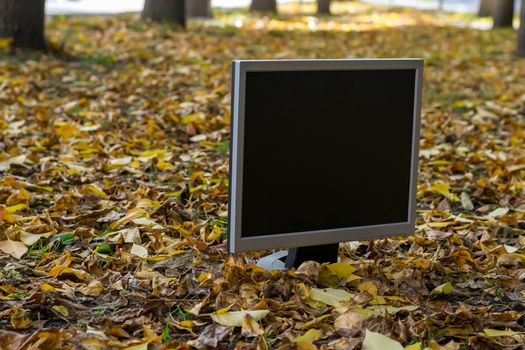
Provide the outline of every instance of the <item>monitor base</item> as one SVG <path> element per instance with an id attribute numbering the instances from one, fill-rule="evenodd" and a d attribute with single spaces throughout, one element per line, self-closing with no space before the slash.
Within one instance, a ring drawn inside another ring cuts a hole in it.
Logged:
<path id="1" fill-rule="evenodd" d="M 257 266 L 261 267 L 267 270 L 283 270 L 293 268 L 291 267 L 297 268 L 305 261 L 313 260 L 320 263 L 331 262 L 338 262 L 339 243 L 336 244 L 320 245 L 304 247 L 292 248 L 287 251 L 279 251 L 277 252 L 262 258 L 258 261 Z"/>

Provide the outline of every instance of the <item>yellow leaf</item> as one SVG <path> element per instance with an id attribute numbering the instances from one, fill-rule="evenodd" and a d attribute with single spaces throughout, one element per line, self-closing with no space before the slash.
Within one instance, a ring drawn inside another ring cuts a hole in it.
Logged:
<path id="1" fill-rule="evenodd" d="M 454 201 L 458 201 L 460 199 L 457 195 L 450 192 L 450 185 L 445 183 L 433 183 L 433 184 L 429 186 L 429 189 L 440 194 L 444 197 L 450 200 Z"/>
<path id="2" fill-rule="evenodd" d="M 192 328 L 194 326 L 193 321 L 189 320 L 184 320 L 180 322 L 179 321 L 179 325 L 186 328 Z"/>
<path id="3" fill-rule="evenodd" d="M 421 342 L 417 342 L 417 343 L 412 344 L 405 347 L 404 350 L 421 350 L 423 345 L 422 344 Z"/>
<path id="4" fill-rule="evenodd" d="M 364 350 L 403 350 L 403 346 L 399 342 L 379 333 L 373 332 L 366 329 L 365 338 L 361 349 Z"/>
<path id="5" fill-rule="evenodd" d="M 451 283 L 450 282 L 446 282 L 446 283 L 440 285 L 433 289 L 430 293 L 430 295 L 431 295 L 450 294 L 453 290 L 453 287 Z"/>
<path id="6" fill-rule="evenodd" d="M 40 290 L 46 292 L 53 292 L 58 290 L 58 289 L 51 285 L 47 283 L 42 283 L 40 286 Z"/>
<path id="7" fill-rule="evenodd" d="M 20 259 L 28 250 L 28 248 L 24 243 L 8 239 L 6 240 L 0 241 L 0 250 L 7 254 L 8 254 L 18 259 Z"/>
<path id="8" fill-rule="evenodd" d="M 8 205 L 12 205 L 16 204 L 25 203 L 30 199 L 30 195 L 28 191 L 23 188 L 21 188 L 21 189 L 12 194 L 7 198 L 6 203 Z"/>
<path id="9" fill-rule="evenodd" d="M 246 315 L 250 315 L 255 321 L 259 321 L 267 315 L 269 314 L 270 310 L 253 310 L 249 311 L 237 311 L 222 313 L 215 313 L 210 315 L 214 322 L 225 326 L 236 327 L 240 327 L 243 325 L 244 319 Z"/>
<path id="10" fill-rule="evenodd" d="M 340 280 L 348 278 L 356 269 L 351 266 L 347 264 L 341 263 L 335 263 L 327 265 L 323 265 L 319 273 L 318 281 L 322 284 L 330 286 L 335 286 Z"/>
<path id="11" fill-rule="evenodd" d="M 524 334 L 524 332 L 520 332 L 509 330 L 500 330 L 485 328 L 484 331 L 485 334 L 490 337 L 512 337 L 512 336 Z"/>
<path id="12" fill-rule="evenodd" d="M 62 275 L 69 276 L 73 276 L 80 280 L 84 280 L 90 278 L 90 275 L 86 272 L 82 270 L 70 268 L 62 265 L 56 265 L 48 272 L 48 276 L 53 277 L 64 276 Z"/>
<path id="13" fill-rule="evenodd" d="M 335 306 L 339 303 L 343 301 L 351 299 L 354 295 L 343 290 L 339 289 L 327 288 L 323 289 L 311 288 L 309 291 L 309 298 L 313 299 L 313 300 L 322 302 L 328 305 Z"/>
<path id="14" fill-rule="evenodd" d="M 372 296 L 376 296 L 378 291 L 378 287 L 377 286 L 374 282 L 370 281 L 366 281 L 358 285 L 358 290 L 362 292 L 365 291 L 372 295 Z"/>
<path id="15" fill-rule="evenodd" d="M 172 170 L 176 168 L 175 167 L 173 164 L 167 162 L 161 161 L 159 161 L 156 165 L 157 169 L 158 169 L 162 171 L 168 170 Z"/>
<path id="16" fill-rule="evenodd" d="M 158 149 L 155 150 L 150 150 L 146 151 L 141 154 L 140 155 L 138 159 L 143 162 L 158 157 L 164 159 L 171 154 L 166 150 Z"/>
<path id="17" fill-rule="evenodd" d="M 22 203 L 19 204 L 7 207 L 6 208 L 5 210 L 9 213 L 13 214 L 26 208 L 27 208 L 27 205 L 26 205 Z"/>
<path id="18" fill-rule="evenodd" d="M 296 337 L 291 341 L 298 343 L 310 343 L 310 344 L 317 340 L 321 339 L 324 335 L 322 331 L 317 329 L 310 329 L 301 336 Z"/>
<path id="19" fill-rule="evenodd" d="M 4 50 L 10 48 L 13 42 L 13 38 L 11 37 L 8 37 L 4 38 L 0 38 L 0 50 Z"/>
<path id="20" fill-rule="evenodd" d="M 340 279 L 344 279 L 348 278 L 351 274 L 357 270 L 357 269 L 352 266 L 348 264 L 342 263 L 333 263 L 326 266 L 329 270 L 336 274 Z"/>
<path id="21" fill-rule="evenodd" d="M 206 237 L 207 242 L 219 239 L 222 235 L 222 229 L 219 227 L 217 226 L 212 229 L 212 230 Z"/>
<path id="22" fill-rule="evenodd" d="M 300 329 L 308 329 L 312 327 L 313 325 L 317 324 L 321 321 L 327 318 L 332 317 L 332 314 L 326 314 L 315 318 L 314 319 L 304 323 L 296 323 L 295 328 Z"/>
<path id="23" fill-rule="evenodd" d="M 17 219 L 13 217 L 10 213 L 7 212 L 5 206 L 1 205 L 0 206 L 0 224 L 2 221 L 6 221 L 8 223 L 12 224 L 17 222 Z"/>
<path id="24" fill-rule="evenodd" d="M 85 186 L 85 189 L 90 192 L 100 197 L 106 197 L 107 195 L 104 191 L 97 186 L 95 185 L 89 185 Z"/>
<path id="25" fill-rule="evenodd" d="M 51 308 L 53 309 L 59 313 L 64 316 L 68 316 L 69 315 L 69 311 L 68 310 L 65 306 L 61 305 L 56 305 Z"/>
<path id="26" fill-rule="evenodd" d="M 11 312 L 10 319 L 11 325 L 16 329 L 24 329 L 28 327 L 31 323 L 32 321 L 30 317 L 29 316 L 28 312 L 18 307 L 14 307 Z"/>

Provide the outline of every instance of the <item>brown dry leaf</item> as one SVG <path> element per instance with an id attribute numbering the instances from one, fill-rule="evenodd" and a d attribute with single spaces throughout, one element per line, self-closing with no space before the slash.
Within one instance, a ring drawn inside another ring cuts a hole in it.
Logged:
<path id="1" fill-rule="evenodd" d="M 29 313 L 22 309 L 17 307 L 13 307 L 15 308 L 11 309 L 10 316 L 10 322 L 14 329 L 24 329 L 28 328 L 32 321 L 30 317 L 29 318 Z"/>
<path id="2" fill-rule="evenodd" d="M 82 294 L 88 296 L 100 296 L 104 291 L 104 287 L 102 283 L 100 281 L 96 280 L 91 280 L 86 286 L 78 288 L 77 290 Z"/>
<path id="3" fill-rule="evenodd" d="M 242 326 L 241 334 L 245 337 L 255 337 L 260 336 L 264 334 L 264 331 L 256 320 L 249 314 L 247 314 L 244 318 L 244 320 Z"/>
<path id="4" fill-rule="evenodd" d="M 339 316 L 334 322 L 334 329 L 340 333 L 346 334 L 350 331 L 357 331 L 361 329 L 366 318 L 361 314 L 354 311 L 350 310 Z"/>
<path id="5" fill-rule="evenodd" d="M 48 276 L 52 277 L 56 277 L 63 276 L 61 277 L 71 278 L 73 277 L 79 280 L 85 280 L 90 278 L 90 275 L 86 272 L 82 270 L 72 268 L 60 265 L 56 265 L 58 266 L 54 266 L 48 273 Z"/>
<path id="6" fill-rule="evenodd" d="M 219 343 L 231 333 L 231 329 L 232 328 L 218 325 L 212 324 L 206 327 L 201 333 L 197 339 L 197 340 L 193 342 L 189 342 L 189 344 L 198 348 L 203 347 L 209 346 L 208 347 L 216 348 Z"/>
<path id="7" fill-rule="evenodd" d="M 0 347 L 1 349 L 10 350 L 15 350 L 20 349 L 26 337 L 25 335 L 10 331 L 4 330 L 0 330 Z"/>

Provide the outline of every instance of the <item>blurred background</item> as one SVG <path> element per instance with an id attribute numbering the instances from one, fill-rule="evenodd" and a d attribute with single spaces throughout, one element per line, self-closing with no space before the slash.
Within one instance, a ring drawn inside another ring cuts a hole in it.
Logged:
<path id="1" fill-rule="evenodd" d="M 110 1 L 102 0 L 48 0 L 46 4 L 46 12 L 49 14 L 79 14 L 112 13 L 139 12 L 143 9 L 144 0 L 114 0 Z M 445 11 L 473 13 L 477 13 L 480 5 L 480 0 L 362 0 L 366 3 L 373 3 L 412 7 L 422 9 L 441 9 Z M 250 6 L 250 0 L 211 0 L 212 7 L 218 7 L 228 9 L 246 7 Z M 283 3 L 298 2 L 292 0 L 278 0 L 278 3 Z M 302 3 L 312 3 L 316 0 L 303 0 Z M 519 1 L 516 1 L 516 10 L 519 6 Z"/>

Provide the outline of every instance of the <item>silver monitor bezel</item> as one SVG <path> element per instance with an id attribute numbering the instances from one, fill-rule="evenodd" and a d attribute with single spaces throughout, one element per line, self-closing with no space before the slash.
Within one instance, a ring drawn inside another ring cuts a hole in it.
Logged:
<path id="1" fill-rule="evenodd" d="M 229 251 L 234 253 L 238 252 L 328 244 L 346 241 L 365 240 L 412 233 L 415 229 L 416 209 L 417 172 L 419 148 L 423 68 L 423 60 L 418 58 L 394 59 L 353 59 L 331 60 L 236 60 L 232 62 L 232 90 L 231 125 L 229 221 L 228 225 L 229 233 L 228 243 Z M 313 71 L 336 70 L 393 70 L 410 69 L 415 70 L 415 91 L 412 139 L 411 171 L 408 216 L 407 222 L 311 231 L 296 232 L 250 237 L 241 237 L 243 163 L 246 72 L 275 71 L 290 71 L 309 70 Z"/>

